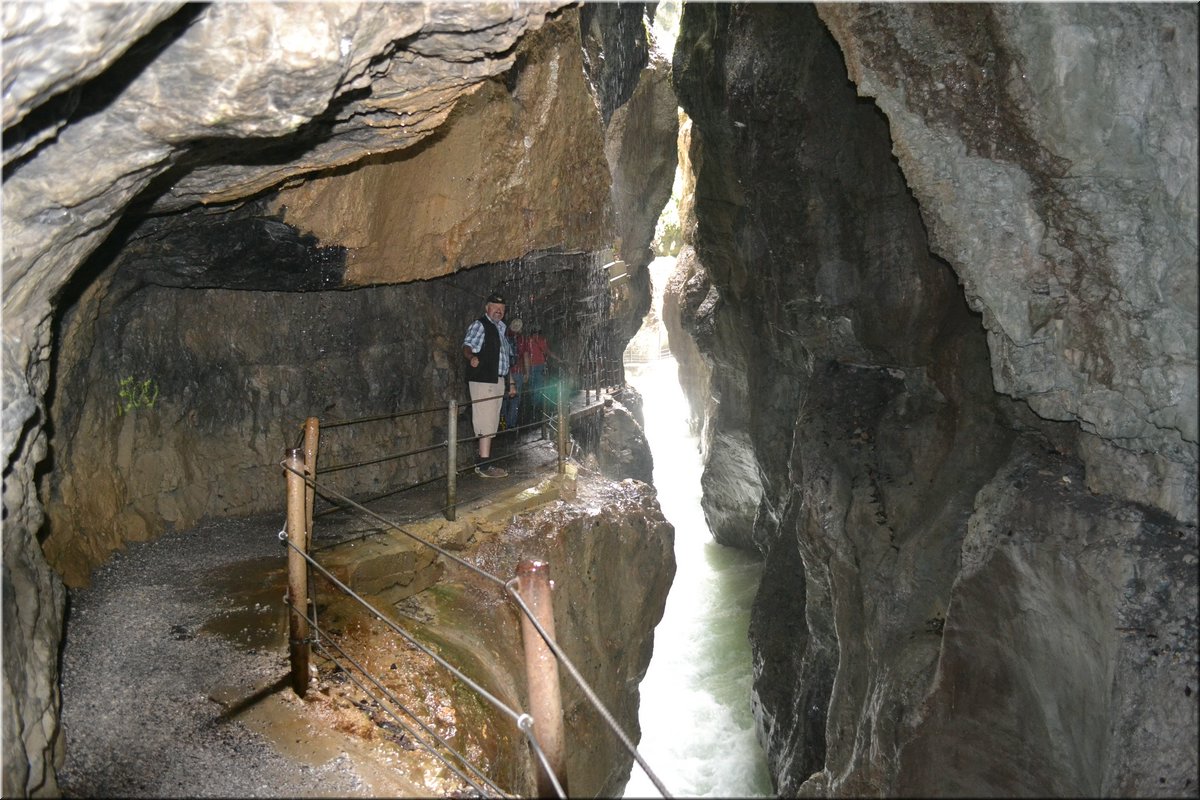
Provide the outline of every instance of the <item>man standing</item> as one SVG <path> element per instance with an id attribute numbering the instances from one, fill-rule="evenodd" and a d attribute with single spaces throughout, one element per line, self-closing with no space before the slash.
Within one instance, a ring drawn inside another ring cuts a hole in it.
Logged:
<path id="1" fill-rule="evenodd" d="M 505 308 L 504 297 L 496 292 L 487 298 L 484 315 L 472 322 L 467 331 L 462 346 L 462 351 L 467 363 L 466 374 L 472 406 L 472 418 L 475 434 L 478 438 L 478 461 L 475 472 L 484 477 L 495 478 L 507 476 L 507 471 L 489 463 L 492 441 L 498 428 L 502 396 L 506 393 L 514 397 L 517 389 L 510 381 L 509 372 L 514 356 L 510 348 L 503 319 Z"/>

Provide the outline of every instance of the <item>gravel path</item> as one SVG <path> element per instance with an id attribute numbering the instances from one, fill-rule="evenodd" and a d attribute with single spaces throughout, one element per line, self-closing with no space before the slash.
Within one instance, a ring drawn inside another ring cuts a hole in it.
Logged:
<path id="1" fill-rule="evenodd" d="M 239 570 L 238 563 L 253 559 L 277 559 L 282 569 L 285 554 L 276 534 L 282 521 L 278 516 L 204 524 L 190 531 L 170 533 L 152 542 L 133 544 L 94 573 L 90 587 L 71 591 L 62 664 L 62 717 L 67 757 L 58 779 L 66 797 L 194 797 L 365 796 L 371 794 L 348 757 L 342 754 L 316 767 L 296 761 L 237 719 L 223 719 L 224 706 L 210 698 L 223 695 L 245 698 L 289 673 L 285 647 L 256 645 L 252 630 L 241 640 L 205 630 L 206 624 L 223 613 L 244 613 L 221 589 L 221 578 Z M 281 594 L 274 609 L 258 608 L 269 619 L 283 619 Z"/>

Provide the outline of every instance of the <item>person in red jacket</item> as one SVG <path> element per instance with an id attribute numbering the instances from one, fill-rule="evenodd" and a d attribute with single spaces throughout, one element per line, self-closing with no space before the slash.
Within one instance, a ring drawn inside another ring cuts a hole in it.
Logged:
<path id="1" fill-rule="evenodd" d="M 529 387 L 529 393 L 533 406 L 535 416 L 540 418 L 547 399 L 544 394 L 545 377 L 549 359 L 553 357 L 549 344 L 543 334 L 541 325 L 536 323 L 531 326 L 530 334 L 520 338 L 518 353 L 518 358 Z"/>

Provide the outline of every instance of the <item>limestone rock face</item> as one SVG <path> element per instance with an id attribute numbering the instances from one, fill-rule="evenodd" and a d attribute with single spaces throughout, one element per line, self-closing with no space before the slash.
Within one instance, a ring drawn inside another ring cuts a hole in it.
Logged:
<path id="1" fill-rule="evenodd" d="M 632 478 L 650 485 L 653 473 L 653 461 L 643 428 L 643 424 L 625 404 L 613 401 L 610 406 L 605 408 L 597 452 L 597 461 L 603 475 L 616 480 Z"/>
<path id="2" fill-rule="evenodd" d="M 666 327 L 670 349 L 679 364 L 679 377 L 682 390 L 689 402 L 691 427 L 699 436 L 702 454 L 708 452 L 707 422 L 713 418 L 715 409 L 709 389 L 711 378 L 711 365 L 698 345 L 700 338 L 704 336 L 705 320 L 714 309 L 716 295 L 692 247 L 685 244 L 676 259 L 676 267 L 669 279 L 663 296 L 663 322 Z"/>
<path id="3" fill-rule="evenodd" d="M 613 278 L 613 305 L 610 313 L 616 322 L 608 335 L 608 341 L 626 342 L 635 336 L 651 306 L 649 265 L 655 256 L 650 248 L 659 216 L 670 197 L 677 163 L 678 102 L 671 83 L 671 66 L 666 55 L 655 48 L 648 48 L 644 36 L 628 34 L 645 29 L 632 4 L 601 4 L 586 5 L 581 24 L 585 24 L 589 75 L 597 90 L 606 127 L 604 152 L 612 178 L 611 193 L 617 231 L 612 256 L 624 262 L 625 278 Z M 607 358 L 614 363 L 620 360 L 614 350 Z"/>
<path id="4" fill-rule="evenodd" d="M 1025 401 L 1043 418 L 1077 422 L 1082 430 L 1127 453 L 1087 454 L 1092 489 L 1157 505 L 1178 518 L 1196 522 L 1197 404 L 1197 182 L 1196 9 L 1182 6 L 978 6 L 947 16 L 930 7 L 893 7 L 876 12 L 849 6 L 821 8 L 821 16 L 842 46 L 850 78 L 886 113 L 899 161 L 921 207 L 932 250 L 955 266 L 969 302 L 987 328 L 995 389 Z M 1178 488 L 1163 493 L 1145 492 L 1146 471 Z M 1102 468 L 1115 457 L 1146 466 L 1131 471 Z"/>
<path id="5" fill-rule="evenodd" d="M 415 153 L 373 157 L 349 174 L 331 174 L 279 192 L 272 201 L 286 223 L 316 236 L 323 244 L 348 248 L 345 282 L 356 286 L 437 277 L 475 264 L 515 259 L 529 252 L 567 247 L 574 250 L 601 250 L 613 241 L 609 191 L 613 179 L 604 160 L 599 113 L 584 74 L 576 13 L 567 13 L 521 41 L 513 71 L 506 83 L 486 82 L 458 105 L 443 137 Z"/>
<path id="6" fill-rule="evenodd" d="M 428 137 L 447 117 L 461 96 L 512 66 L 513 48 L 521 35 L 540 26 L 558 3 L 531 4 L 518 11 L 502 6 L 335 3 L 306 8 L 276 4 L 185 6 L 161 23 L 124 58 L 108 64 L 154 21 L 134 5 L 133 27 L 125 27 L 125 13 L 86 14 L 107 46 L 77 51 L 64 39 L 59 51 L 73 69 L 70 85 L 49 70 L 22 76 L 24 103 L 10 112 L 22 119 L 21 140 L 37 137 L 42 127 L 53 125 L 63 130 L 28 154 L 11 154 L 6 140 L 6 168 L 14 171 L 5 181 L 4 260 L 6 310 L 32 307 L 31 296 L 63 282 L 74 266 L 110 231 L 119 210 L 135 200 L 167 210 L 246 197 L 299 174 L 355 162 L 371 151 L 398 151 Z M 31 4 L 22 7 L 24 36 L 46 37 L 62 22 L 51 13 L 39 17 Z M 107 65 L 106 82 L 98 85 L 84 83 Z M 53 91 L 55 97 L 39 106 L 33 103 Z"/>
<path id="7" fill-rule="evenodd" d="M 627 103 L 614 110 L 608 124 L 605 154 L 613 179 L 614 206 L 617 210 L 619 256 L 630 265 L 630 274 L 637 274 L 653 260 L 650 246 L 658 216 L 670 195 L 676 164 L 675 150 L 678 125 L 677 102 L 670 80 L 670 66 L 656 50 Z"/>
<path id="8" fill-rule="evenodd" d="M 358 541 L 335 550 L 328 562 L 332 572 L 383 609 L 394 610 L 403 626 L 513 710 L 532 712 L 520 612 L 501 584 L 516 576 L 521 562 L 541 562 L 552 584 L 554 640 L 623 732 L 638 741 L 639 685 L 651 661 L 654 629 L 662 617 L 675 568 L 673 526 L 662 516 L 653 487 L 636 479 L 613 480 L 581 470 L 575 500 L 555 499 L 562 489 L 557 476 L 518 492 L 515 488 L 484 508 L 465 507 L 452 524 L 436 518 L 405 527 L 406 532 L 449 548 L 485 574 L 442 559 L 436 560 L 437 582 L 433 591 L 413 594 L 396 580 L 417 582 L 428 578 L 421 547 Z M 530 748 L 511 717 L 467 691 L 447 671 L 427 671 L 419 694 L 437 694 L 449 698 L 462 733 L 454 743 L 468 742 L 475 761 L 505 790 L 521 797 L 537 796 L 536 769 Z M 634 759 L 566 666 L 559 666 L 566 760 L 561 775 L 570 796 L 620 797 Z M 327 625 L 370 627 L 354 604 L 333 601 L 321 614 Z M 396 651 L 394 638 L 378 627 L 376 649 Z M 461 532 L 455 545 L 445 540 L 450 531 Z M 374 541 L 408 538 L 396 533 Z M 647 459 L 645 443 L 633 446 Z M 366 559 L 351 553 L 366 547 Z"/>
<path id="9" fill-rule="evenodd" d="M 687 5 L 675 54 L 675 88 L 690 119 L 695 220 L 669 301 L 711 376 L 692 385 L 693 410 L 704 413 L 705 511 L 717 540 L 762 552 L 766 562 L 751 621 L 755 713 L 777 790 L 783 796 L 1067 793 L 1074 794 L 1187 794 L 1196 789 L 1195 244 L 1196 9 L 1179 7 L 977 6 L 799 6 Z"/>
<path id="10" fill-rule="evenodd" d="M 1079 466 L 1057 456 L 1014 449 L 1011 457 L 979 495 L 962 544 L 961 567 L 945 619 L 931 620 L 943 642 L 937 670 L 919 721 L 899 754 L 898 793 L 1083 793 L 1093 796 L 1123 796 L 1140 793 L 1185 794 L 1194 789 L 1195 740 L 1196 708 L 1194 697 L 1197 604 L 1195 590 L 1197 534 L 1150 510 L 1099 495 L 1081 495 L 1074 487 L 1081 479 Z M 986 737 L 995 747 L 964 746 Z"/>

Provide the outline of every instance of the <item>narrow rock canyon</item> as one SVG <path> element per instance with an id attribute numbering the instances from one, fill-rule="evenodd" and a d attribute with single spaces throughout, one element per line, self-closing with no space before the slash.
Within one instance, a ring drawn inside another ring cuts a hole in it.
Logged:
<path id="1" fill-rule="evenodd" d="M 306 416 L 340 420 L 432 407 L 464 395 L 461 336 L 493 290 L 509 297 L 509 317 L 543 327 L 575 386 L 615 370 L 650 304 L 649 267 L 659 212 L 678 201 L 683 243 L 663 311 L 705 460 L 703 509 L 718 542 L 759 554 L 765 567 L 748 634 L 754 660 L 753 711 L 778 795 L 1197 795 L 1197 556 L 1197 8 L 1186 4 L 523 3 L 7 3 L 3 4 L 3 795 L 58 796 L 63 753 L 59 665 L 69 593 L 126 546 L 215 520 L 279 511 L 284 500 L 279 462 Z M 635 719 L 637 690 L 667 586 L 655 585 L 652 602 L 567 626 L 582 653 L 613 649 L 589 630 L 626 635 L 621 716 Z M 608 520 L 614 548 L 648 525 L 664 538 L 646 481 L 634 418 L 621 410 L 596 438 L 626 443 L 604 472 L 649 524 Z M 366 493 L 429 479 L 438 466 L 433 455 L 333 478 L 340 491 Z M 355 434 L 359 452 L 446 439 L 445 423 L 405 419 Z M 619 794 L 631 760 L 615 751 L 578 786 Z M 673 52 L 660 47 L 649 24 L 658 6 L 680 12 Z M 636 573 L 615 567 L 586 602 L 603 607 Z M 650 547 L 658 583 L 673 574 L 669 553 Z"/>

